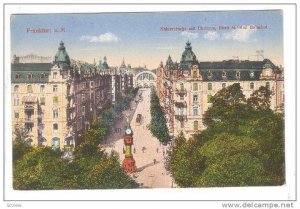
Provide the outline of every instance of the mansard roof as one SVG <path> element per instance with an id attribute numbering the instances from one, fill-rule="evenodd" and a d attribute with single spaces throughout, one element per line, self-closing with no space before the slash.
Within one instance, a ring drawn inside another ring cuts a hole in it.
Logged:
<path id="1" fill-rule="evenodd" d="M 50 74 L 50 72 L 52 65 L 51 63 L 12 63 L 11 66 L 11 82 L 14 83 L 33 83 L 40 82 L 38 83 L 48 82 L 48 77 Z M 28 77 L 30 74 L 31 78 L 29 79 Z"/>

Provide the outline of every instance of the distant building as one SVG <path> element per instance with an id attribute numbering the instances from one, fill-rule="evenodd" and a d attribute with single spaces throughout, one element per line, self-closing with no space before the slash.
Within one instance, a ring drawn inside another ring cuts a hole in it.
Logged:
<path id="1" fill-rule="evenodd" d="M 268 58 L 262 61 L 236 60 L 226 60 L 218 62 L 199 62 L 192 50 L 191 43 L 187 41 L 185 49 L 181 57 L 180 63 L 173 62 L 170 55 L 165 64 L 161 63 L 157 71 L 157 91 L 167 119 L 169 131 L 171 135 L 176 136 L 182 131 L 188 139 L 194 134 L 198 133 L 207 128 L 203 125 L 202 118 L 204 113 L 211 105 L 210 99 L 215 93 L 224 88 L 235 83 L 239 83 L 241 85 L 244 95 L 248 97 L 261 86 L 267 86 L 274 94 L 271 99 L 271 108 L 274 110 L 280 110 L 284 102 L 284 82 L 283 69 L 276 67 Z"/>
<path id="2" fill-rule="evenodd" d="M 62 149 L 65 148 L 73 148 L 82 132 L 90 128 L 90 124 L 101 112 L 105 107 L 110 107 L 115 100 L 115 95 L 122 95 L 127 90 L 133 86 L 133 80 L 132 75 L 116 73 L 115 69 L 109 67 L 105 58 L 103 64 L 98 66 L 93 65 L 83 62 L 71 60 L 62 41 L 52 63 L 20 63 L 20 60 L 15 56 L 14 61 L 11 65 L 12 87 L 12 122 L 13 127 L 17 124 L 25 128 L 28 132 L 28 137 L 25 139 L 28 144 L 40 146 L 50 146 Z M 13 140 L 15 136 L 13 133 Z"/>

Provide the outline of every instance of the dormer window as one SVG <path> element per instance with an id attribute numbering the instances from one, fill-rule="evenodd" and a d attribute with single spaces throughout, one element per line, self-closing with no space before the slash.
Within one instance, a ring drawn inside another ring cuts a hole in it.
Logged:
<path id="1" fill-rule="evenodd" d="M 212 74 L 210 70 L 207 75 L 209 79 L 212 78 Z"/>
<path id="2" fill-rule="evenodd" d="M 222 78 L 226 78 L 227 74 L 224 70 L 222 73 Z"/>
<path id="3" fill-rule="evenodd" d="M 45 79 L 45 74 L 43 72 L 40 76 L 41 79 Z"/>
<path id="4" fill-rule="evenodd" d="M 19 79 L 20 78 L 20 74 L 16 74 L 15 77 L 15 79 Z"/>
<path id="5" fill-rule="evenodd" d="M 53 79 L 56 79 L 57 77 L 57 72 L 54 72 L 53 75 Z"/>
<path id="6" fill-rule="evenodd" d="M 236 73 L 236 77 L 239 78 L 240 78 L 240 71 L 237 71 Z"/>
<path id="7" fill-rule="evenodd" d="M 250 78 L 254 78 L 254 72 L 250 72 Z"/>
<path id="8" fill-rule="evenodd" d="M 32 76 L 31 72 L 30 75 L 29 73 L 27 77 L 30 81 L 31 80 L 33 76 Z"/>
<path id="9" fill-rule="evenodd" d="M 197 71 L 195 70 L 193 70 L 193 77 L 197 77 Z"/>

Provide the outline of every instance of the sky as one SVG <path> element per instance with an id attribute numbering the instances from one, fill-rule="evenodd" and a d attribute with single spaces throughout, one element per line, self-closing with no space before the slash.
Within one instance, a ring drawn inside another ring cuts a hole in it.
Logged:
<path id="1" fill-rule="evenodd" d="M 121 13 L 41 14 L 11 15 L 11 49 L 12 55 L 23 56 L 30 54 L 55 57 L 60 41 L 64 42 L 67 51 L 71 59 L 80 60 L 93 63 L 95 58 L 97 63 L 106 55 L 109 66 L 119 66 L 124 58 L 125 62 L 133 67 L 146 66 L 150 69 L 154 69 L 158 67 L 161 61 L 165 62 L 170 54 L 172 59 L 179 62 L 187 41 L 189 40 L 199 61 L 219 61 L 231 59 L 249 60 L 257 60 L 256 51 L 263 50 L 263 57 L 270 59 L 275 65 L 283 65 L 283 20 L 282 11 L 278 10 L 268 11 L 245 11 L 189 12 Z M 39 29 L 47 32 L 42 33 L 37 31 Z"/>

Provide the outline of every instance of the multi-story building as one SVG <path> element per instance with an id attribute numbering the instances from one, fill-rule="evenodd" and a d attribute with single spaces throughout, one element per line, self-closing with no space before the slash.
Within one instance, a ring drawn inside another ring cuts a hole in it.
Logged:
<path id="1" fill-rule="evenodd" d="M 261 86 L 265 86 L 272 90 L 273 94 L 271 98 L 271 108 L 274 110 L 280 110 L 284 102 L 284 82 L 283 69 L 274 65 L 269 59 L 264 59 L 260 61 L 238 60 L 227 60 L 215 62 L 199 62 L 192 50 L 191 43 L 187 41 L 185 49 L 181 57 L 180 63 L 173 62 L 170 55 L 164 66 L 162 62 L 157 70 L 157 90 L 160 101 L 164 109 L 168 123 L 169 132 L 171 136 L 176 136 L 182 131 L 188 139 L 194 134 L 198 133 L 206 128 L 201 121 L 204 113 L 211 105 L 211 98 L 215 93 L 224 88 L 235 83 L 239 83 L 246 98 Z"/>
<path id="2" fill-rule="evenodd" d="M 82 132 L 90 128 L 90 124 L 101 112 L 104 109 L 111 106 L 115 99 L 114 95 L 120 95 L 129 88 L 133 86 L 131 75 L 125 74 L 116 75 L 115 69 L 109 68 L 105 60 L 106 67 L 92 65 L 84 62 L 75 61 L 70 59 L 62 41 L 52 63 L 20 63 L 18 58 L 14 55 L 14 61 L 11 65 L 12 87 L 12 112 L 13 116 L 12 120 L 13 126 L 18 125 L 25 128 L 29 136 L 25 139 L 30 145 L 45 146 L 50 146 L 58 148 L 69 147 L 74 147 Z"/>

